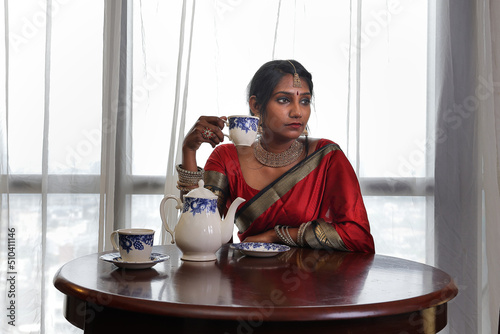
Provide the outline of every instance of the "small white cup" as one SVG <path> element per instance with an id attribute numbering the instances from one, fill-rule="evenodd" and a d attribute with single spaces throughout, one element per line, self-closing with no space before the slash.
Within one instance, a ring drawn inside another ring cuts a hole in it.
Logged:
<path id="1" fill-rule="evenodd" d="M 126 262 L 143 262 L 150 261 L 155 231 L 150 229 L 134 228 L 127 229 L 121 229 L 111 232 L 110 239 L 113 246 L 114 250 L 119 251 L 122 260 Z M 118 245 L 116 242 L 116 237 L 118 234 Z"/>
<path id="2" fill-rule="evenodd" d="M 223 134 L 230 139 L 236 146 L 251 146 L 255 140 L 257 133 L 259 118 L 255 116 L 243 115 L 234 115 L 227 118 L 226 124 L 229 128 L 229 135 Z"/>

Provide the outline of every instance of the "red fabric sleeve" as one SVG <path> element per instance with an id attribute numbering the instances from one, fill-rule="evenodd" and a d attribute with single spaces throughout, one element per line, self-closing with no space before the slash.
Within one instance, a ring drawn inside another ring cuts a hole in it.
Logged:
<path id="1" fill-rule="evenodd" d="M 349 161 L 341 150 L 337 150 L 333 154 L 328 168 L 320 217 L 333 225 L 349 250 L 356 251 L 369 252 L 373 253 L 375 251 L 373 238 L 370 232 L 370 227 L 359 184 L 357 177 Z"/>

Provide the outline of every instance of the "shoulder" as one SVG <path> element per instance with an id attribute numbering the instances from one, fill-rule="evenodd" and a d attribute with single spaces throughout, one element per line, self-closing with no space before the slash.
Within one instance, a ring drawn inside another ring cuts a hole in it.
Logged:
<path id="1" fill-rule="evenodd" d="M 216 146 L 206 161 L 204 169 L 207 170 L 213 170 L 221 172 L 226 169 L 228 162 L 233 161 L 238 161 L 238 155 L 234 144 L 223 144 Z"/>
<path id="2" fill-rule="evenodd" d="M 341 150 L 338 144 L 328 139 L 320 138 L 308 138 L 309 148 L 309 152 L 312 152 L 311 153 L 328 146 L 329 147 L 333 148 L 335 150 Z M 305 138 L 301 139 L 305 141 Z"/>
<path id="3" fill-rule="evenodd" d="M 231 143 L 227 143 L 229 144 L 221 144 L 215 147 L 213 153 L 212 151 L 212 155 L 216 154 L 219 155 L 232 155 L 237 154 L 237 151 L 235 145 Z"/>

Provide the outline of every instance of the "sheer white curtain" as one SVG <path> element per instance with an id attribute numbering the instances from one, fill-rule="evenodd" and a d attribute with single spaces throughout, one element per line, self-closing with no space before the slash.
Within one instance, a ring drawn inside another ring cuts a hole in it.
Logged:
<path id="1" fill-rule="evenodd" d="M 77 331 L 62 319 L 62 298 L 52 285 L 53 275 L 62 264 L 76 257 L 97 251 L 99 224 L 99 193 L 102 99 L 102 66 L 103 2 L 96 2 L 89 6 L 86 1 L 2 1 L 0 9 L 2 40 L 0 51 L 1 66 L 0 113 L 0 187 L 1 191 L 0 254 L 0 302 L 2 310 L 0 325 L 2 333 L 69 333 Z"/>
<path id="2" fill-rule="evenodd" d="M 496 1 L 479 2 L 477 9 L 479 18 L 478 31 L 478 79 L 488 90 L 487 98 L 480 100 L 479 125 L 479 140 L 480 152 L 483 164 L 483 176 L 482 180 L 484 201 L 483 214 L 484 223 L 482 237 L 485 244 L 482 265 L 487 268 L 481 272 L 487 276 L 482 281 L 486 283 L 481 295 L 482 300 L 481 307 L 484 311 L 483 323 L 490 324 L 493 333 L 499 328 L 498 317 L 500 310 L 500 264 L 497 259 L 500 252 L 500 206 L 500 102 L 499 98 L 500 76 L 500 68 L 496 60 L 500 58 L 500 45 L 498 41 L 500 34 L 500 23 L 497 18 L 500 17 L 500 4 Z M 489 316 L 492 321 L 487 321 Z"/>
<path id="3" fill-rule="evenodd" d="M 436 39 L 434 44 L 435 58 L 435 71 L 431 77 L 435 78 L 434 101 L 438 116 L 436 120 L 435 207 L 436 217 L 436 264 L 454 277 L 460 289 L 459 295 L 450 305 L 450 333 L 497 333 L 500 297 L 500 271 L 497 259 L 499 251 L 498 237 L 500 236 L 499 153 L 500 110 L 498 104 L 499 70 L 495 60 L 499 53 L 497 41 L 500 31 L 496 17 L 499 13 L 498 3 L 494 1 L 439 1 L 435 8 Z"/>
<path id="4" fill-rule="evenodd" d="M 440 1 L 437 5 L 423 0 L 317 1 L 298 0 L 130 1 L 4 0 L 0 14 L 3 19 L 0 35 L 5 37 L 0 52 L 0 195 L 0 281 L 15 275 L 15 296 L 9 296 L 10 284 L 0 283 L 0 307 L 5 310 L 14 301 L 16 328 L 1 320 L 1 333 L 79 333 L 62 316 L 62 295 L 51 285 L 54 272 L 72 258 L 107 249 L 110 230 L 126 226 L 162 229 L 157 208 L 164 193 L 175 193 L 175 164 L 180 160 L 179 149 L 184 134 L 200 115 L 247 114 L 246 87 L 253 73 L 266 61 L 279 58 L 296 58 L 312 72 L 315 85 L 314 112 L 310 122 L 311 136 L 333 139 L 344 149 L 355 168 L 362 186 L 378 253 L 397 256 L 438 266 L 451 274 L 459 285 L 460 294 L 449 306 L 449 333 L 488 333 L 496 330 L 499 307 L 499 268 L 494 255 L 498 254 L 498 108 L 495 103 L 498 78 L 496 36 L 500 30 L 494 18 L 500 9 L 491 1 Z M 201 166 L 212 149 L 202 146 L 198 159 Z M 8 267 L 10 255 L 16 258 L 14 268 Z M 157 233 L 155 243 L 167 242 Z"/>
<path id="5" fill-rule="evenodd" d="M 497 41 L 500 33 L 500 25 L 497 18 L 500 13 L 499 3 L 495 1 L 479 2 L 477 9 L 480 18 L 478 26 L 478 69 L 478 81 L 488 88 L 489 93 L 486 99 L 481 99 L 479 117 L 479 130 L 480 152 L 483 164 L 483 175 L 482 179 L 483 191 L 483 231 L 482 235 L 485 246 L 481 248 L 486 250 L 482 262 L 486 269 L 482 271 L 486 276 L 486 286 L 482 291 L 482 308 L 486 315 L 482 317 L 484 324 L 486 316 L 490 316 L 493 333 L 499 328 L 498 317 L 500 306 L 500 266 L 496 258 L 500 251 L 498 240 L 500 236 L 500 228 L 498 223 L 500 219 L 500 104 L 498 98 L 500 75 L 500 69 L 496 61 L 500 53 L 500 46 Z"/>

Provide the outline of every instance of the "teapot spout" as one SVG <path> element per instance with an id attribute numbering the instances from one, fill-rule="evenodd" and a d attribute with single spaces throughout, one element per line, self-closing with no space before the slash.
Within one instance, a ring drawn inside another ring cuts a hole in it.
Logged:
<path id="1" fill-rule="evenodd" d="M 240 197 L 237 197 L 232 203 L 228 210 L 224 220 L 222 221 L 221 228 L 221 243 L 224 244 L 228 242 L 231 238 L 233 234 L 234 220 L 235 215 L 236 211 L 240 204 L 246 201 L 246 200 Z"/>

